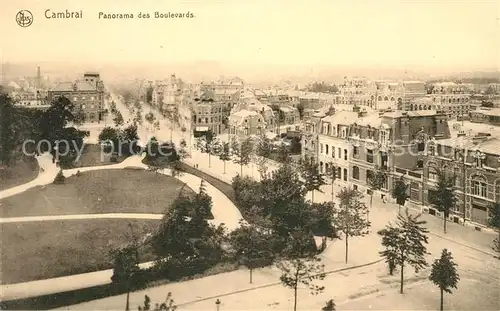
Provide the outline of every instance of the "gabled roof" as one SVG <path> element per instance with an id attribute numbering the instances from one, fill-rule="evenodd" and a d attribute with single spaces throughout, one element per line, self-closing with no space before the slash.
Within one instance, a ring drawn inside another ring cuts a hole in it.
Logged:
<path id="1" fill-rule="evenodd" d="M 57 92 L 73 92 L 74 90 L 74 86 L 76 83 L 76 90 L 79 91 L 96 91 L 96 88 L 90 83 L 86 81 L 78 81 L 74 82 L 60 82 L 50 91 Z"/>
<path id="2" fill-rule="evenodd" d="M 335 125 L 339 124 L 340 125 L 349 125 L 354 123 L 354 122 L 358 117 L 358 113 L 353 111 L 346 111 L 340 110 L 342 111 L 337 111 L 334 115 L 328 116 L 322 119 L 322 121 L 331 123 Z"/>

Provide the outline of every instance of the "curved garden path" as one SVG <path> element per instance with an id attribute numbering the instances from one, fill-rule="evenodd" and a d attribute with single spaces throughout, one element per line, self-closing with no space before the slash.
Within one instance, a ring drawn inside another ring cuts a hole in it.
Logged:
<path id="1" fill-rule="evenodd" d="M 101 285 L 108 284 L 113 273 L 112 269 L 49 279 L 20 283 L 0 285 L 1 300 L 5 301 L 38 296 Z M 213 203 L 212 212 L 214 219 L 209 221 L 214 225 L 223 224 L 230 230 L 236 229 L 239 225 L 239 221 L 242 217 L 238 209 L 223 193 L 209 183 L 205 182 L 206 191 L 212 198 Z M 38 216 L 20 217 L 0 218 L 0 223 L 28 222 L 57 220 L 118 218 L 125 219 L 161 219 L 163 214 L 113 213 L 104 214 L 63 215 L 59 216 Z M 0 200 L 23 192 L 34 187 L 46 185 L 52 183 L 59 170 L 53 162 L 50 154 L 46 153 L 36 157 L 40 167 L 40 173 L 35 180 L 15 187 L 0 191 Z M 62 170 L 66 178 L 75 175 L 78 171 L 82 172 L 100 170 L 123 169 L 127 168 L 148 169 L 142 162 L 143 157 L 137 156 L 131 156 L 119 164 Z M 196 191 L 199 187 L 202 179 L 191 174 L 183 173 L 175 178 L 183 182 L 189 187 Z M 171 176 L 170 170 L 162 168 L 158 173 Z M 142 269 L 151 266 L 152 261 L 140 265 Z"/>

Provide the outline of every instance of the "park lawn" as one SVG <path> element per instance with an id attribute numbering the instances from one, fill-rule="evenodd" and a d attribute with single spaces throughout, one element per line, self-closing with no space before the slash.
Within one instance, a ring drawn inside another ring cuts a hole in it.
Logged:
<path id="1" fill-rule="evenodd" d="M 12 165 L 4 168 L 0 168 L 0 190 L 4 190 L 10 188 L 29 182 L 35 179 L 38 175 L 39 171 L 39 167 L 37 162 L 34 157 L 24 157 Z"/>
<path id="2" fill-rule="evenodd" d="M 4 223 L 0 225 L 2 234 L 1 253 L 2 272 L 1 283 L 7 284 L 51 278 L 89 272 L 112 268 L 108 250 L 126 245 L 132 240 L 132 233 L 139 239 L 144 238 L 146 234 L 156 232 L 161 220 L 96 219 L 88 220 L 63 220 L 19 223 Z M 155 258 L 150 249 L 143 248 L 140 253 L 140 262 L 151 261 Z"/>
<path id="3" fill-rule="evenodd" d="M 163 213 L 178 196 L 180 192 L 187 196 L 195 195 L 195 192 L 176 178 L 142 170 L 128 169 L 86 171 L 77 176 L 66 178 L 65 183 L 57 185 L 51 184 L 31 189 L 17 195 L 0 200 L 0 209 L 1 217 L 11 217 L 61 215 L 107 213 Z"/>
<path id="4" fill-rule="evenodd" d="M 117 157 L 117 161 L 113 162 L 110 162 L 111 154 L 101 151 L 101 146 L 96 144 L 85 144 L 82 154 L 78 161 L 74 163 L 74 167 L 79 167 L 100 166 L 107 165 L 116 164 L 121 162 L 127 158 L 127 156 L 121 156 Z"/>

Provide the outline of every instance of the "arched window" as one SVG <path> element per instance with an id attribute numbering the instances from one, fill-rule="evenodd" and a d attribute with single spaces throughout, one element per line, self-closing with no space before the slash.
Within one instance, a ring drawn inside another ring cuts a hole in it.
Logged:
<path id="1" fill-rule="evenodd" d="M 419 105 L 418 108 L 418 110 L 422 110 L 422 105 Z"/>
<path id="2" fill-rule="evenodd" d="M 478 196 L 485 198 L 487 197 L 487 182 L 485 178 L 482 176 L 476 175 L 472 177 L 472 194 Z"/>
<path id="3" fill-rule="evenodd" d="M 461 183 L 462 176 L 461 175 L 460 169 L 459 167 L 455 167 L 454 170 L 453 175 L 455 179 L 455 186 L 460 187 Z"/>
<path id="4" fill-rule="evenodd" d="M 324 145 L 320 143 L 320 153 L 323 153 L 323 149 L 324 147 L 322 146 Z"/>
<path id="5" fill-rule="evenodd" d="M 329 145 L 327 144 L 325 144 L 325 154 L 328 155 L 329 153 Z"/>
<path id="6" fill-rule="evenodd" d="M 359 167 L 355 166 L 353 166 L 352 178 L 356 180 L 359 180 Z"/>
<path id="7" fill-rule="evenodd" d="M 324 164 L 323 162 L 320 162 L 319 168 L 321 173 L 325 172 L 324 171 L 324 166 L 323 168 Z"/>
<path id="8" fill-rule="evenodd" d="M 428 176 L 429 180 L 436 181 L 438 180 L 438 172 L 437 168 L 433 165 L 429 166 L 428 167 Z"/>
<path id="9" fill-rule="evenodd" d="M 339 167 L 337 167 L 337 176 L 335 176 L 339 179 L 341 179 L 342 169 Z"/>
<path id="10" fill-rule="evenodd" d="M 395 101 L 395 98 L 393 97 L 391 97 L 391 101 Z"/>
<path id="11" fill-rule="evenodd" d="M 427 105 L 424 105 L 423 108 L 423 110 L 427 110 Z"/>
<path id="12" fill-rule="evenodd" d="M 382 101 L 382 97 L 380 96 L 378 96 L 378 101 Z"/>
<path id="13" fill-rule="evenodd" d="M 409 109 L 411 112 L 413 109 L 413 104 L 410 104 Z"/>
<path id="14" fill-rule="evenodd" d="M 388 97 L 386 95 L 384 98 L 384 101 L 388 101 Z"/>
<path id="15" fill-rule="evenodd" d="M 330 168 L 329 163 L 325 163 L 325 172 L 328 172 Z"/>

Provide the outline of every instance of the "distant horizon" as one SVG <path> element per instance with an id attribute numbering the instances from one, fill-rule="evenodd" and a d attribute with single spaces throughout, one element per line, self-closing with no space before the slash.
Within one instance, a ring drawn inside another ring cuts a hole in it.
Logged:
<path id="1" fill-rule="evenodd" d="M 1 64 L 0 70 L 7 79 L 18 75 L 5 66 L 23 68 L 20 76 L 35 76 L 37 66 L 41 66 L 41 75 L 69 76 L 87 71 L 97 71 L 104 75 L 113 76 L 112 80 L 125 73 L 129 76 L 124 79 L 144 78 L 152 80 L 159 80 L 169 78 L 170 74 L 176 73 L 180 78 L 190 80 L 201 80 L 205 77 L 215 79 L 220 76 L 238 76 L 244 80 L 286 80 L 293 79 L 312 81 L 340 82 L 343 76 L 354 77 L 366 77 L 370 79 L 384 79 L 384 75 L 389 79 L 409 80 L 416 78 L 423 80 L 449 78 L 447 77 L 460 78 L 459 75 L 465 75 L 465 79 L 471 75 L 479 77 L 484 73 L 486 78 L 496 77 L 500 79 L 500 70 L 493 68 L 481 68 L 474 70 L 465 70 L 449 69 L 440 71 L 436 70 L 430 71 L 391 67 L 371 67 L 361 66 L 355 67 L 349 66 L 315 65 L 310 67 L 306 66 L 272 64 L 260 65 L 233 64 L 211 61 L 200 61 L 172 63 L 158 63 L 145 61 L 132 63 L 122 64 L 118 62 L 105 64 L 97 64 L 90 62 L 69 62 L 65 61 L 59 62 L 48 61 L 12 62 L 6 61 Z M 137 72 L 138 68 L 142 72 Z"/>

